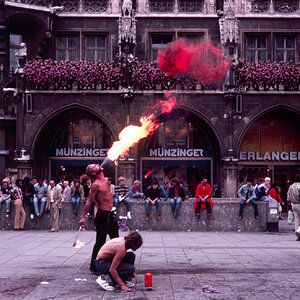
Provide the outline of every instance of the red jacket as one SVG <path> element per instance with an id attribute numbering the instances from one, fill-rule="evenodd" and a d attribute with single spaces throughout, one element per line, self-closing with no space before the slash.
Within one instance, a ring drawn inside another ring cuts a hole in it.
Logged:
<path id="1" fill-rule="evenodd" d="M 210 202 L 211 210 L 213 206 L 213 202 L 211 199 L 212 194 L 212 190 L 211 186 L 207 183 L 206 183 L 204 192 L 203 190 L 203 185 L 201 182 L 197 187 L 195 195 L 196 199 L 194 202 L 194 209 L 196 212 L 196 205 L 200 195 L 202 198 L 208 195 L 209 196 L 208 198 Z M 205 202 L 201 202 L 200 211 L 201 211 L 204 209 L 206 209 L 206 205 Z"/>
<path id="2" fill-rule="evenodd" d="M 281 203 L 284 204 L 284 203 L 279 192 L 278 194 L 275 189 L 276 188 L 272 188 L 271 190 L 270 188 L 269 195 L 269 196 Z"/>

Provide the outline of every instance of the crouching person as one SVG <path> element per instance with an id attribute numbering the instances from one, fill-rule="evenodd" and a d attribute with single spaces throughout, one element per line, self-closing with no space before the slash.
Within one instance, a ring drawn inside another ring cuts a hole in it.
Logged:
<path id="1" fill-rule="evenodd" d="M 97 256 L 95 261 L 95 265 L 97 270 L 101 275 L 97 278 L 96 282 L 105 290 L 109 291 L 113 291 L 117 284 L 125 291 L 132 291 L 132 287 L 134 287 L 134 283 L 132 282 L 132 278 L 135 277 L 135 269 L 134 265 L 135 259 L 135 254 L 132 252 L 127 252 L 127 250 L 131 249 L 135 251 L 142 246 L 142 238 L 139 233 L 135 232 L 131 232 L 126 236 L 112 239 L 102 246 Z"/>

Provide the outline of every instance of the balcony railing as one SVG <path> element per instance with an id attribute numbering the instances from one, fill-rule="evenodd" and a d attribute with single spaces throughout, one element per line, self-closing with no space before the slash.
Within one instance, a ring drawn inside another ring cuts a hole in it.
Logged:
<path id="1" fill-rule="evenodd" d="M 261 90 L 266 91 L 270 90 L 277 91 L 283 90 L 284 91 L 299 91 L 300 83 L 300 64 L 288 63 L 259 62 L 254 64 L 243 60 L 241 60 L 236 70 L 236 82 L 239 87 L 244 90 L 254 90 L 259 91 Z"/>
<path id="2" fill-rule="evenodd" d="M 299 4 L 299 0 L 241 0 L 238 6 L 237 7 L 237 13 L 246 14 L 250 13 L 253 14 L 294 14 L 299 13 L 300 9 Z"/>
<path id="3" fill-rule="evenodd" d="M 122 72 L 120 68 L 120 64 L 112 62 L 102 62 L 74 61 L 63 61 L 57 62 L 50 59 L 45 60 L 34 60 L 27 63 L 24 70 L 24 77 L 27 89 L 34 90 L 117 90 L 121 89 L 122 83 Z M 165 73 L 160 71 L 155 63 L 147 63 L 142 61 L 134 60 L 128 67 L 130 78 L 128 84 L 133 90 L 143 91 L 148 90 L 187 90 L 191 91 L 200 90 L 214 90 L 221 89 L 221 85 L 212 85 L 206 86 L 200 85 L 196 78 L 185 76 L 178 77 L 170 76 Z"/>
<path id="4" fill-rule="evenodd" d="M 99 13 L 108 12 L 109 10 L 109 5 L 110 1 L 108 0 L 96 0 L 98 1 L 92 0 L 61 0 L 59 6 L 63 6 L 62 12 L 73 13 Z M 52 0 L 8 0 L 10 1 L 6 1 L 6 3 L 14 3 L 21 4 L 38 6 L 47 7 L 53 7 L 54 5 L 54 1 Z"/>

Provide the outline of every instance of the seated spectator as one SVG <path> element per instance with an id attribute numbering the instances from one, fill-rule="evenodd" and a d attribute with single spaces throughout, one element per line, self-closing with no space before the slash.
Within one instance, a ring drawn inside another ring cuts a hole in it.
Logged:
<path id="1" fill-rule="evenodd" d="M 255 197 L 254 195 L 255 200 L 259 201 L 272 202 L 278 202 L 269 196 L 270 184 L 271 179 L 268 177 L 266 177 L 262 183 L 256 187 L 255 192 Z"/>
<path id="2" fill-rule="evenodd" d="M 155 178 L 154 180 L 153 178 L 152 185 L 147 188 L 145 194 L 145 201 L 146 217 L 145 221 L 149 223 L 150 217 L 150 213 L 152 205 L 156 205 L 156 218 L 159 222 L 160 221 L 161 209 L 161 197 L 165 197 L 163 190 L 159 187 L 158 182 Z"/>
<path id="3" fill-rule="evenodd" d="M 248 178 L 246 184 L 240 187 L 239 191 L 238 189 L 238 194 L 239 198 L 241 198 L 239 215 L 239 219 L 240 221 L 243 217 L 243 210 L 245 205 L 250 203 L 253 205 L 254 209 L 255 220 L 256 219 L 258 219 L 258 212 L 257 203 L 254 199 L 254 188 L 252 185 L 252 180 Z"/>
<path id="4" fill-rule="evenodd" d="M 184 199 L 182 200 L 187 199 L 191 196 L 191 194 L 187 185 L 183 183 L 185 182 L 181 181 L 180 182 L 180 186 L 183 187 L 184 191 L 184 196 L 186 198 L 182 198 Z"/>
<path id="5" fill-rule="evenodd" d="M 47 193 L 48 187 L 46 183 L 44 183 L 43 179 L 39 179 L 38 183 L 34 185 L 35 194 L 33 199 L 35 212 L 37 217 L 41 217 L 44 212 L 47 199 Z M 40 204 L 40 210 L 39 207 L 39 202 Z"/>
<path id="6" fill-rule="evenodd" d="M 78 215 L 79 205 L 80 207 L 80 202 L 83 202 L 84 200 L 84 191 L 83 187 L 80 183 L 79 180 L 74 180 L 74 186 L 73 184 L 70 188 L 70 196 L 72 203 L 73 210 L 73 214 L 76 216 Z"/>
<path id="7" fill-rule="evenodd" d="M 115 186 L 115 197 L 113 198 L 114 202 L 114 206 L 117 210 L 118 209 L 119 203 L 123 201 L 124 201 L 127 211 L 127 215 L 128 219 L 131 219 L 131 213 L 130 200 L 128 196 L 129 191 L 128 187 L 125 183 L 125 178 L 122 176 L 121 175 L 118 179 L 118 184 L 119 185 Z"/>
<path id="8" fill-rule="evenodd" d="M 84 186 L 83 185 L 84 191 L 84 203 L 86 203 L 88 195 L 89 195 L 89 192 L 92 185 L 92 182 L 90 178 L 88 176 L 86 179 L 86 182 Z M 94 209 L 94 201 L 93 201 L 90 206 L 88 211 L 86 217 L 91 218 L 92 218 L 93 213 Z"/>
<path id="9" fill-rule="evenodd" d="M 130 188 L 129 193 L 129 197 L 134 198 L 140 198 L 144 196 L 144 194 L 140 192 L 140 188 L 141 182 L 139 180 L 135 180 L 134 183 L 134 185 Z"/>
<path id="10" fill-rule="evenodd" d="M 185 200 L 185 194 L 184 189 L 180 184 L 179 180 L 176 178 L 174 178 L 171 183 L 172 183 L 170 188 L 169 195 L 171 208 L 173 213 L 173 217 L 176 219 L 178 216 L 178 212 L 181 205 L 181 202 Z"/>
<path id="11" fill-rule="evenodd" d="M 281 190 L 280 186 L 276 186 L 275 188 L 271 188 L 269 192 L 270 197 L 271 197 L 276 200 L 279 204 L 278 203 L 279 207 L 279 219 L 282 220 L 283 220 L 282 213 L 282 205 L 284 205 L 284 203 L 281 197 Z"/>
<path id="12" fill-rule="evenodd" d="M 112 198 L 113 204 L 115 203 L 115 199 L 113 198 L 117 197 L 115 195 L 115 186 L 116 185 L 112 184 L 112 179 L 113 178 L 109 177 L 108 176 L 107 181 L 109 185 L 111 194 L 112 194 Z"/>
<path id="13" fill-rule="evenodd" d="M 212 190 L 211 186 L 206 182 L 208 181 L 207 177 L 204 177 L 202 181 L 197 187 L 195 195 L 196 199 L 194 202 L 194 207 L 197 220 L 198 219 L 200 219 L 200 212 L 204 209 L 206 208 L 207 212 L 207 218 L 211 220 L 211 215 L 213 203 L 211 199 L 212 194 Z"/>
<path id="14" fill-rule="evenodd" d="M 70 201 L 70 188 L 69 183 L 66 179 L 64 182 L 63 180 L 63 187 L 62 198 L 62 202 L 66 202 Z"/>
<path id="15" fill-rule="evenodd" d="M 37 177 L 33 176 L 31 179 L 31 184 L 32 182 L 33 186 L 37 183 Z"/>
<path id="16" fill-rule="evenodd" d="M 6 217 L 8 218 L 10 214 L 10 210 L 11 198 L 9 191 L 13 188 L 10 186 L 9 185 L 7 179 L 3 179 L 0 194 L 0 212 L 1 210 L 2 203 L 4 203 L 5 201 L 6 207 Z"/>
<path id="17" fill-rule="evenodd" d="M 35 193 L 34 186 L 30 181 L 30 178 L 25 176 L 22 190 L 24 195 L 24 201 L 26 201 L 29 203 L 30 207 L 30 219 L 34 219 L 34 203 L 33 198 Z"/>

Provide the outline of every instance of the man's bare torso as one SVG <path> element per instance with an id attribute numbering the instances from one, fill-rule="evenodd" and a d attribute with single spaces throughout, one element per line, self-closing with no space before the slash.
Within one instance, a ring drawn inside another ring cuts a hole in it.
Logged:
<path id="1" fill-rule="evenodd" d="M 113 206 L 112 199 L 112 195 L 110 191 L 110 188 L 106 180 L 104 178 L 102 179 L 96 179 L 93 184 L 92 187 L 92 189 L 96 189 L 96 191 L 94 199 L 98 205 L 98 208 L 101 210 L 107 211 L 111 211 L 111 210 Z"/>
<path id="2" fill-rule="evenodd" d="M 107 260 L 112 261 L 117 252 L 120 254 L 124 254 L 125 257 L 126 252 L 125 243 L 125 239 L 122 237 L 118 238 L 115 238 L 109 241 L 101 247 L 100 251 L 99 251 L 96 259 L 100 259 L 101 258 Z"/>

